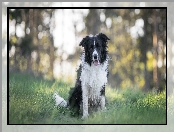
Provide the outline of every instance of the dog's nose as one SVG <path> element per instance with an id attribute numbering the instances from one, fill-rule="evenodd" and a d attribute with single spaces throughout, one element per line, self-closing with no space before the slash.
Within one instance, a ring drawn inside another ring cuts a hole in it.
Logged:
<path id="1" fill-rule="evenodd" d="M 94 54 L 94 59 L 97 59 L 97 54 Z"/>

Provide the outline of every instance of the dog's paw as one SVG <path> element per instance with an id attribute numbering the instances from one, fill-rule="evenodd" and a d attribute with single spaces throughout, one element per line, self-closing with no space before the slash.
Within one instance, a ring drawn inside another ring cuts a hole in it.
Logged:
<path id="1" fill-rule="evenodd" d="M 106 107 L 102 107 L 101 110 L 103 111 L 108 109 Z"/>
<path id="2" fill-rule="evenodd" d="M 106 106 L 105 108 L 104 106 L 103 110 L 107 110 Z"/>
<path id="3" fill-rule="evenodd" d="M 88 119 L 88 116 L 90 115 L 83 115 L 81 119 L 84 120 Z"/>

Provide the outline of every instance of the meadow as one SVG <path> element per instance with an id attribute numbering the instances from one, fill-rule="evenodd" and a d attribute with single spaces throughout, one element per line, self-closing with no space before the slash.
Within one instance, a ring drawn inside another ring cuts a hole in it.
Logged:
<path id="1" fill-rule="evenodd" d="M 14 73 L 10 73 L 9 76 L 9 107 L 8 105 L 9 113 L 9 124 L 166 124 L 166 92 L 157 93 L 155 92 L 142 92 L 141 90 L 133 88 L 128 88 L 123 90 L 119 89 L 110 88 L 109 85 L 106 89 L 106 105 L 107 109 L 103 111 L 99 111 L 94 113 L 86 120 L 81 120 L 81 116 L 77 116 L 70 109 L 66 108 L 62 108 L 58 106 L 55 106 L 55 103 L 53 97 L 54 92 L 56 92 L 66 100 L 68 100 L 68 98 L 70 87 L 74 87 L 74 84 L 61 81 L 50 81 L 41 79 L 31 76 L 24 74 Z"/>

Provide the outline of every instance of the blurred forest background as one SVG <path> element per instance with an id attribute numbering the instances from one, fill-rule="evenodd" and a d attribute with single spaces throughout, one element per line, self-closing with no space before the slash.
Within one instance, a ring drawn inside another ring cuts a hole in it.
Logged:
<path id="1" fill-rule="evenodd" d="M 114 88 L 126 88 L 135 87 L 147 91 L 156 89 L 155 90 L 161 91 L 166 89 L 166 24 L 167 20 L 166 15 L 167 11 L 166 8 L 150 9 L 140 9 L 136 8 L 124 9 L 48 9 L 9 9 L 8 19 L 9 23 L 9 40 L 8 44 L 9 60 L 9 72 L 20 72 L 29 74 L 43 78 L 52 80 L 55 79 L 61 79 L 64 81 L 70 81 L 74 83 L 76 78 L 76 73 L 79 63 L 80 55 L 83 49 L 78 46 L 80 41 L 86 36 L 91 34 L 95 35 L 101 32 L 107 35 L 111 39 L 108 43 L 108 49 L 111 60 L 109 63 L 109 75 L 108 84 Z"/>

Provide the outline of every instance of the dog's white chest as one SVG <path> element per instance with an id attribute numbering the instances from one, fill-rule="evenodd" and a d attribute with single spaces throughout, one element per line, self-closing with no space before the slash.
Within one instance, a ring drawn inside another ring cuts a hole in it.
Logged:
<path id="1" fill-rule="evenodd" d="M 84 88 L 87 88 L 88 94 L 88 98 L 89 98 L 93 100 L 98 100 L 100 97 L 100 92 L 102 88 L 102 86 L 106 85 L 107 83 L 107 63 L 102 64 L 104 65 L 100 65 L 96 66 L 92 64 L 90 67 L 88 64 L 84 64 L 82 67 L 81 77 L 80 78 L 82 82 L 82 87 L 83 85 L 88 86 Z"/>
<path id="2" fill-rule="evenodd" d="M 90 86 L 91 87 L 100 87 L 106 84 L 107 82 L 107 67 L 106 67 L 107 65 L 105 64 L 97 66 L 94 66 L 93 63 L 90 67 L 88 64 L 84 64 L 86 65 L 83 65 L 80 79 L 81 79 L 82 83 L 84 83 Z"/>

